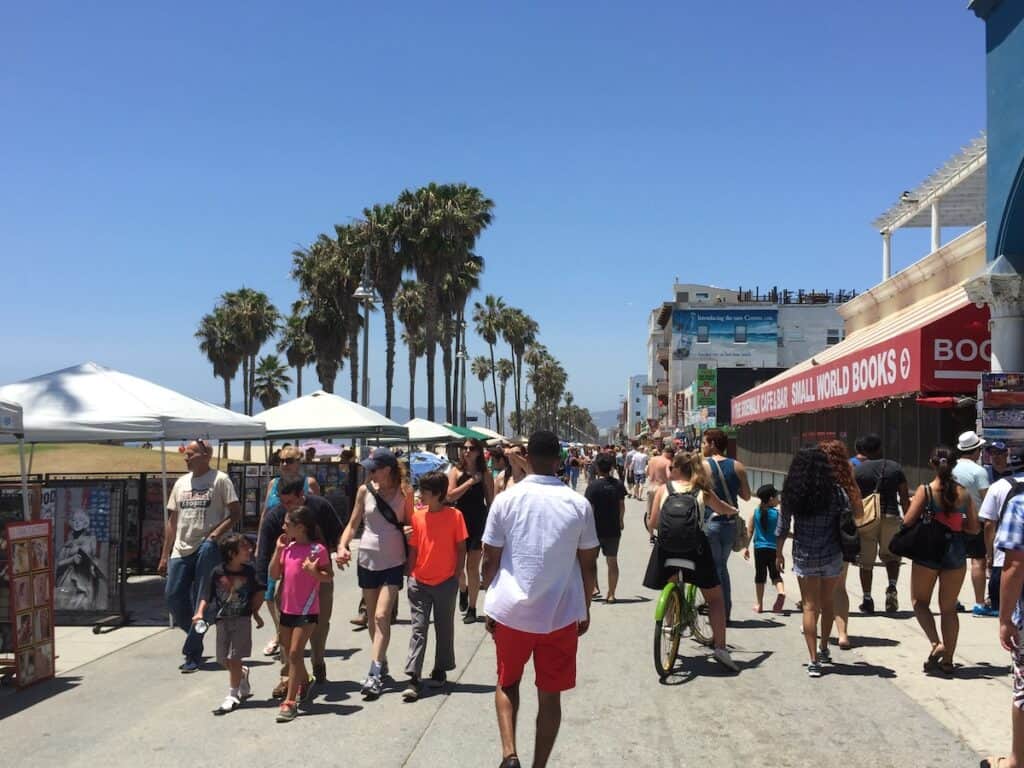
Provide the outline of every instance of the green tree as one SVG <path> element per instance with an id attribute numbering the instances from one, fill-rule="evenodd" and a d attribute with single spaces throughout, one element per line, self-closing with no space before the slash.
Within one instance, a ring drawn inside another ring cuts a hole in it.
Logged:
<path id="1" fill-rule="evenodd" d="M 473 358 L 470 370 L 478 379 L 481 383 L 483 394 L 483 402 L 487 403 L 487 393 L 485 384 L 491 373 L 491 365 L 490 360 L 486 357 L 481 355 Z M 488 420 L 488 428 L 489 426 L 489 418 Z"/>
<path id="2" fill-rule="evenodd" d="M 494 347 L 501 332 L 503 315 L 507 308 L 501 297 L 497 297 L 492 294 L 487 294 L 482 302 L 474 302 L 473 320 L 477 334 L 488 344 L 490 353 L 492 387 L 494 395 L 494 402 L 499 403 L 497 384 L 497 364 L 495 358 Z M 503 430 L 503 410 L 498 410 L 497 415 L 497 430 L 500 434 Z"/>
<path id="3" fill-rule="evenodd" d="M 441 317 L 440 292 L 444 276 L 452 271 L 452 266 L 462 263 L 473 249 L 478 236 L 492 221 L 493 202 L 485 197 L 479 189 L 461 183 L 440 185 L 432 183 L 413 191 L 408 189 L 402 192 L 396 205 L 402 216 L 402 248 L 408 255 L 410 265 L 425 288 L 424 315 L 428 419 L 435 420 L 435 363 Z"/>
<path id="4" fill-rule="evenodd" d="M 482 410 L 485 416 L 486 423 L 486 427 L 490 429 L 490 420 L 496 411 L 496 407 L 494 401 L 486 401 L 483 405 Z"/>
<path id="5" fill-rule="evenodd" d="M 444 276 L 440 292 L 441 325 L 440 332 L 444 369 L 448 422 L 459 423 L 459 383 L 461 378 L 458 370 L 454 369 L 453 345 L 462 332 L 465 306 L 471 293 L 479 287 L 479 276 L 483 269 L 483 259 L 473 254 L 467 254 L 465 260 L 453 266 L 452 270 Z"/>
<path id="6" fill-rule="evenodd" d="M 522 412 L 523 377 L 524 376 L 523 359 L 527 347 L 535 341 L 539 332 L 539 325 L 519 308 L 508 308 L 503 315 L 502 326 L 502 336 L 509 345 L 512 359 L 515 369 L 513 380 L 517 429 L 517 433 L 522 433 L 524 424 Z"/>
<path id="7" fill-rule="evenodd" d="M 350 316 L 352 305 L 348 266 L 343 260 L 334 240 L 326 235 L 320 235 L 310 247 L 293 251 L 292 277 L 296 280 L 305 308 L 306 330 L 312 340 L 317 373 L 322 389 L 333 394 L 337 375 L 349 353 L 349 326 L 353 321 Z"/>
<path id="8" fill-rule="evenodd" d="M 302 397 L 302 373 L 304 367 L 315 360 L 315 349 L 312 339 L 306 329 L 307 318 L 304 313 L 305 302 L 301 300 L 293 304 L 292 313 L 286 321 L 282 329 L 282 334 L 277 345 L 277 353 L 285 355 L 289 366 L 294 367 L 296 372 L 296 397 Z"/>
<path id="9" fill-rule="evenodd" d="M 213 366 L 214 376 L 222 378 L 224 386 L 224 408 L 231 409 L 231 383 L 235 376 L 242 361 L 243 355 L 233 336 L 229 318 L 223 304 L 218 304 L 211 313 L 204 315 L 194 336 L 199 340 L 199 348 Z"/>
<path id="10" fill-rule="evenodd" d="M 360 334 L 364 323 L 363 314 L 365 312 L 363 303 L 352 297 L 363 280 L 363 270 L 366 253 L 359 243 L 358 225 L 354 224 L 346 225 L 335 225 L 336 235 L 335 246 L 342 276 L 342 285 L 338 295 L 338 301 L 343 305 L 348 337 L 347 343 L 352 402 L 361 402 L 359 395 L 360 375 Z"/>
<path id="11" fill-rule="evenodd" d="M 268 355 L 259 359 L 256 369 L 254 381 L 254 395 L 260 402 L 265 410 L 275 407 L 280 404 L 283 393 L 288 391 L 291 379 L 287 374 L 287 368 L 276 355 Z"/>
<path id="12" fill-rule="evenodd" d="M 253 393 L 256 362 L 256 357 L 264 344 L 275 335 L 281 319 L 280 314 L 264 292 L 244 287 L 236 291 L 224 293 L 221 298 L 232 334 L 242 354 L 243 386 L 246 415 L 252 415 L 254 399 Z"/>
<path id="13" fill-rule="evenodd" d="M 496 363 L 496 370 L 497 376 L 500 386 L 498 403 L 499 427 L 497 431 L 506 434 L 502 428 L 505 426 L 505 410 L 507 382 L 514 374 L 515 370 L 513 362 L 506 358 L 499 358 Z"/>
<path id="14" fill-rule="evenodd" d="M 416 418 L 415 397 L 417 360 L 425 354 L 425 335 L 423 331 L 424 317 L 424 290 L 423 285 L 411 279 L 402 282 L 395 301 L 396 313 L 404 328 L 402 339 L 407 348 L 409 372 L 409 418 Z"/>

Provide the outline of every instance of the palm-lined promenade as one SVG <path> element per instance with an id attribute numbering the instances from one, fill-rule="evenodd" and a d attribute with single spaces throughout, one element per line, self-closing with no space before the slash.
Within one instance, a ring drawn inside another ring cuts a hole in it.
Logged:
<path id="1" fill-rule="evenodd" d="M 253 415 L 256 401 L 266 408 L 277 406 L 292 383 L 286 368 L 295 368 L 295 395 L 302 396 L 302 368 L 313 364 L 322 390 L 334 393 L 340 371 L 348 365 L 352 401 L 360 400 L 360 340 L 366 321 L 365 301 L 359 298 L 359 289 L 370 289 L 378 295 L 384 318 L 386 371 L 384 415 L 390 418 L 396 378 L 397 323 L 402 324 L 401 339 L 408 356 L 409 416 L 416 416 L 419 363 L 423 359 L 426 415 L 432 422 L 442 414 L 436 396 L 436 359 L 440 350 L 443 379 L 443 415 L 446 422 L 465 424 L 466 366 L 483 387 L 482 412 L 499 433 L 522 433 L 535 429 L 561 427 L 572 440 L 583 436 L 596 442 L 596 430 L 588 410 L 575 404 L 564 367 L 540 341 L 540 325 L 524 310 L 510 305 L 492 293 L 473 301 L 481 286 L 486 260 L 476 250 L 481 233 L 493 223 L 495 203 L 469 184 L 433 184 L 400 193 L 396 202 L 364 208 L 360 219 L 334 227 L 334 235 L 320 233 L 309 246 L 293 251 L 291 271 L 299 296 L 285 317 L 263 292 L 246 287 L 223 293 L 214 310 L 201 318 L 196 335 L 200 349 L 224 384 L 224 406 L 232 407 L 231 384 L 241 370 L 244 414 Z M 489 352 L 468 360 L 466 333 L 471 326 Z M 264 346 L 277 336 L 276 354 L 269 354 L 259 357 Z"/>

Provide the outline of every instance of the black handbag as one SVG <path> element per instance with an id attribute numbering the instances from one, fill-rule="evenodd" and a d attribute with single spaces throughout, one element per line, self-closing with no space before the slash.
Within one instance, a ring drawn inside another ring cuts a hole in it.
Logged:
<path id="1" fill-rule="evenodd" d="M 837 495 L 842 505 L 838 521 L 839 537 L 843 560 L 847 563 L 856 563 L 859 558 L 861 547 L 861 541 L 848 496 L 843 489 L 837 488 Z"/>
<path id="2" fill-rule="evenodd" d="M 934 563 L 941 562 L 953 533 L 948 527 L 934 519 L 933 500 L 930 487 L 926 485 L 927 508 L 912 526 L 903 526 L 893 535 L 889 547 L 892 554 L 913 560 Z"/>

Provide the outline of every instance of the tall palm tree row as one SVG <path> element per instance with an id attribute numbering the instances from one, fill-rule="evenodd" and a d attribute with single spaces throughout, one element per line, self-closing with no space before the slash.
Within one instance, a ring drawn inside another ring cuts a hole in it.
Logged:
<path id="1" fill-rule="evenodd" d="M 244 411 L 246 415 L 253 415 L 256 357 L 264 344 L 275 335 L 281 321 L 281 315 L 265 293 L 249 288 L 243 287 L 238 290 L 222 294 L 221 301 L 234 340 L 242 354 L 243 388 Z"/>
<path id="2" fill-rule="evenodd" d="M 256 367 L 254 382 L 254 394 L 265 410 L 275 407 L 280 404 L 283 393 L 288 391 L 291 379 L 287 374 L 287 368 L 276 355 L 268 355 L 260 358 Z"/>
<path id="3" fill-rule="evenodd" d="M 484 303 L 474 302 L 473 320 L 477 334 L 488 344 L 490 355 L 490 370 L 495 404 L 499 403 L 497 387 L 497 364 L 495 358 L 494 347 L 502 330 L 503 314 L 506 310 L 506 306 L 502 298 L 489 294 L 484 297 Z M 497 411 L 496 429 L 501 434 L 503 427 L 503 408 Z"/>
<path id="4" fill-rule="evenodd" d="M 224 408 L 231 409 L 231 383 L 236 375 L 243 357 L 242 351 L 235 339 L 226 308 L 222 305 L 217 305 L 211 313 L 204 315 L 194 336 L 199 340 L 199 348 L 213 366 L 214 376 L 222 379 L 224 387 Z"/>
<path id="5" fill-rule="evenodd" d="M 315 351 L 312 339 L 306 329 L 307 317 L 305 316 L 306 304 L 302 299 L 293 303 L 292 313 L 285 322 L 281 332 L 281 337 L 277 345 L 277 353 L 285 355 L 288 365 L 295 368 L 296 397 L 302 397 L 302 374 L 304 367 L 315 360 Z"/>

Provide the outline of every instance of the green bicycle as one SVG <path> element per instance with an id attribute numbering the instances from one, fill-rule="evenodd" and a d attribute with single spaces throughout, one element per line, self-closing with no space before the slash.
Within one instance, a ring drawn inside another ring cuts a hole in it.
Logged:
<path id="1" fill-rule="evenodd" d="M 655 667 L 660 679 L 664 680 L 673 672 L 681 639 L 688 635 L 702 645 L 711 646 L 712 636 L 708 609 L 702 591 L 693 584 L 685 583 L 683 569 L 693 569 L 695 565 L 692 560 L 681 558 L 666 558 L 665 566 L 678 568 L 676 580 L 670 582 L 663 588 L 656 606 L 655 615 L 654 654 Z"/>

